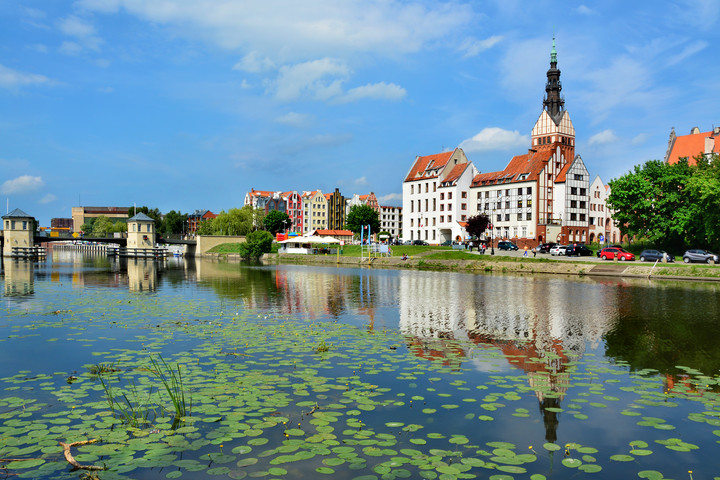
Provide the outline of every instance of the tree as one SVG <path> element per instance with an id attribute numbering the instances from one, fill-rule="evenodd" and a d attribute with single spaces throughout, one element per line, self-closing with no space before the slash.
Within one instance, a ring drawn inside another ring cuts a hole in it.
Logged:
<path id="1" fill-rule="evenodd" d="M 263 254 L 271 251 L 272 247 L 273 236 L 270 232 L 258 230 L 249 233 L 246 237 L 246 242 L 240 244 L 239 248 L 241 257 L 245 260 L 252 260 L 257 261 Z"/>
<path id="2" fill-rule="evenodd" d="M 619 178 L 610 181 L 611 192 L 608 198 L 608 207 L 613 210 L 613 218 L 623 233 L 647 239 L 661 248 L 680 250 L 687 246 L 706 247 L 718 246 L 720 241 L 720 163 L 716 157 L 714 162 L 700 156 L 695 158 L 697 165 L 689 165 L 686 159 L 673 165 L 657 160 L 649 161 L 641 166 L 635 166 L 633 171 Z"/>
<path id="3" fill-rule="evenodd" d="M 265 229 L 274 235 L 280 231 L 289 228 L 290 224 L 290 218 L 285 212 L 281 212 L 277 210 L 272 210 L 264 217 L 263 222 Z"/>
<path id="4" fill-rule="evenodd" d="M 254 230 L 255 209 L 251 206 L 247 205 L 239 209 L 231 209 L 227 212 L 221 211 L 216 218 L 207 220 L 202 222 L 197 230 L 197 234 L 202 235 L 230 235 L 241 236 L 246 235 Z"/>
<path id="5" fill-rule="evenodd" d="M 490 219 L 488 215 L 484 214 L 477 214 L 479 215 L 472 216 L 467 219 L 468 226 L 465 228 L 468 234 L 472 237 L 479 238 L 488 228 L 490 224 Z"/>
<path id="6" fill-rule="evenodd" d="M 364 226 L 369 225 L 372 233 L 377 233 L 380 228 L 380 224 L 378 212 L 368 205 L 353 205 L 350 209 L 345 222 L 345 228 L 357 234 L 359 234 Z"/>
<path id="7" fill-rule="evenodd" d="M 178 212 L 171 210 L 165 216 L 163 224 L 163 229 L 162 233 L 167 234 L 180 234 L 184 232 L 184 227 L 188 219 L 189 215 Z"/>

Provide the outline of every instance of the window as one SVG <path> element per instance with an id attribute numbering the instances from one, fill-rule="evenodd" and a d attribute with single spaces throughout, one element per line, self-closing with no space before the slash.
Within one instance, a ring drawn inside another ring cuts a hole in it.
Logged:
<path id="1" fill-rule="evenodd" d="M 527 199 L 526 201 L 526 205 L 527 207 L 531 207 L 532 205 L 532 199 Z"/>
<path id="2" fill-rule="evenodd" d="M 489 191 L 485 191 L 485 198 L 489 198 Z"/>
<path id="3" fill-rule="evenodd" d="M 527 187 L 526 190 L 526 194 L 528 195 L 532 195 L 532 187 Z"/>
<path id="4" fill-rule="evenodd" d="M 467 192 L 463 191 L 462 193 L 461 191 L 461 198 L 467 198 Z"/>
<path id="5" fill-rule="evenodd" d="M 448 200 L 452 199 L 452 192 L 448 192 Z"/>
<path id="6" fill-rule="evenodd" d="M 27 230 L 27 221 L 23 221 L 22 224 L 22 228 L 23 230 Z"/>
<path id="7" fill-rule="evenodd" d="M 518 235 L 518 229 L 517 227 L 513 227 L 513 237 L 517 237 Z"/>
<path id="8" fill-rule="evenodd" d="M 586 203 L 585 201 L 581 201 L 579 202 L 579 206 L 581 209 L 585 209 L 586 207 Z"/>
<path id="9" fill-rule="evenodd" d="M 580 216 L 580 221 L 583 222 L 585 221 L 586 217 L 586 215 L 581 213 Z"/>
<path id="10" fill-rule="evenodd" d="M 522 195 L 523 191 L 523 189 L 522 188 L 518 188 L 518 195 Z"/>
<path id="11" fill-rule="evenodd" d="M 570 220 L 572 221 L 576 221 L 577 219 L 577 214 L 575 213 L 571 213 L 570 216 Z"/>
<path id="12" fill-rule="evenodd" d="M 484 206 L 484 211 L 488 211 L 489 209 L 489 203 L 485 203 Z"/>
<path id="13" fill-rule="evenodd" d="M 440 211 L 444 211 L 444 204 L 440 204 Z"/>
<path id="14" fill-rule="evenodd" d="M 414 219 L 411 218 L 410 221 L 410 226 L 413 227 L 414 225 Z"/>
<path id="15" fill-rule="evenodd" d="M 532 219 L 532 213 L 528 212 L 527 214 L 526 212 L 526 220 L 531 221 Z"/>
<path id="16" fill-rule="evenodd" d="M 497 222 L 502 221 L 501 218 L 501 214 L 497 214 L 496 219 Z"/>
<path id="17" fill-rule="evenodd" d="M 443 223 L 444 221 L 444 215 L 441 215 L 440 218 L 440 223 Z"/>
<path id="18" fill-rule="evenodd" d="M 570 208 L 577 208 L 577 201 L 575 200 L 571 200 L 570 203 Z"/>
<path id="19" fill-rule="evenodd" d="M 510 195 L 510 190 L 508 189 L 505 190 L 505 195 L 508 196 Z"/>
<path id="20" fill-rule="evenodd" d="M 450 202 L 447 206 L 447 210 L 450 211 L 452 210 L 452 205 Z"/>
<path id="21" fill-rule="evenodd" d="M 527 236 L 527 227 L 522 227 L 522 237 L 526 238 Z"/>
<path id="22" fill-rule="evenodd" d="M 570 194 L 573 195 L 577 195 L 577 189 L 578 191 L 577 187 L 571 187 L 571 189 Z"/>
<path id="23" fill-rule="evenodd" d="M 461 206 L 461 210 L 467 210 L 467 207 L 465 203 L 462 203 Z"/>
<path id="24" fill-rule="evenodd" d="M 518 213 L 516 217 L 518 221 L 521 221 L 522 219 L 522 213 Z"/>
<path id="25" fill-rule="evenodd" d="M 510 202 L 508 199 L 505 203 L 505 208 L 508 209 L 510 208 Z"/>
<path id="26" fill-rule="evenodd" d="M 437 182 L 433 182 L 433 192 L 436 192 Z"/>
<path id="27" fill-rule="evenodd" d="M 583 179 L 583 175 L 579 174 L 574 174 L 574 180 L 582 181 Z"/>
<path id="28" fill-rule="evenodd" d="M 448 215 L 447 220 L 448 222 L 452 222 L 452 216 Z"/>
<path id="29" fill-rule="evenodd" d="M 427 199 L 425 199 L 425 211 L 428 211 L 429 200 Z"/>
<path id="30" fill-rule="evenodd" d="M 522 200 L 518 200 L 517 203 L 517 208 L 522 208 L 523 204 Z"/>
<path id="31" fill-rule="evenodd" d="M 414 185 L 411 185 L 411 192 L 409 193 L 414 194 Z"/>
<path id="32" fill-rule="evenodd" d="M 444 200 L 444 193 L 441 193 L 440 196 L 440 200 Z"/>
<path id="33" fill-rule="evenodd" d="M 477 199 L 480 200 L 481 198 L 481 192 L 477 192 Z"/>
<path id="34" fill-rule="evenodd" d="M 584 188 L 580 188 L 580 195 L 582 196 L 586 196 L 586 189 Z"/>
<path id="35" fill-rule="evenodd" d="M 433 211 L 437 210 L 436 209 L 436 200 L 437 199 L 433 198 Z"/>
<path id="36" fill-rule="evenodd" d="M 462 215 L 461 217 L 461 221 L 466 221 L 466 215 Z"/>
<path id="37" fill-rule="evenodd" d="M 508 213 L 509 214 L 505 214 L 505 221 L 510 221 L 510 214 Z"/>

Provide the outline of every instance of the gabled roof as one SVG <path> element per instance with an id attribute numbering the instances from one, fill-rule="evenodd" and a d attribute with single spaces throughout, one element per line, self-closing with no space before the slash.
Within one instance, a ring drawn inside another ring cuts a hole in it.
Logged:
<path id="1" fill-rule="evenodd" d="M 455 150 L 427 156 L 418 156 L 409 173 L 404 181 L 406 182 L 426 179 L 438 177 L 441 169 L 445 166 L 452 156 Z"/>
<path id="2" fill-rule="evenodd" d="M 442 188 L 443 184 L 449 183 L 451 185 L 455 185 L 457 181 L 460 177 L 470 165 L 469 161 L 468 163 L 462 163 L 455 165 L 445 177 L 442 181 L 440 185 Z"/>
<path id="3" fill-rule="evenodd" d="M 32 216 L 26 213 L 18 208 L 17 208 L 2 217 L 3 219 L 8 218 L 33 218 Z"/>
<path id="4" fill-rule="evenodd" d="M 573 160 L 569 161 L 566 163 L 558 174 L 555 180 L 555 183 L 562 183 L 566 181 L 567 172 L 568 172 L 574 162 L 574 158 Z"/>
<path id="5" fill-rule="evenodd" d="M 138 213 L 134 216 L 132 218 L 128 219 L 128 222 L 133 221 L 146 221 L 155 222 L 155 220 L 145 214 L 141 212 L 139 213 Z"/>
<path id="6" fill-rule="evenodd" d="M 538 176 L 552 156 L 555 150 L 555 146 L 551 145 L 539 146 L 525 154 L 513 157 L 504 170 L 496 172 L 482 173 L 475 176 L 472 181 L 471 187 L 476 187 L 484 185 L 496 185 L 508 183 L 531 181 L 537 180 Z"/>
<path id="7" fill-rule="evenodd" d="M 720 153 L 720 134 L 716 134 L 714 130 L 707 132 L 697 133 L 675 137 L 672 147 L 668 155 L 667 162 L 670 164 L 676 164 L 681 158 L 687 158 L 690 165 L 694 165 L 696 163 L 693 157 L 706 153 Z M 711 138 L 711 152 L 706 152 L 706 138 Z"/>

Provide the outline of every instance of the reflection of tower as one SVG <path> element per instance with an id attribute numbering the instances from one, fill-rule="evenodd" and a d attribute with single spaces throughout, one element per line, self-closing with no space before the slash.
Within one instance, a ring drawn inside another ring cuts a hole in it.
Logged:
<path id="1" fill-rule="evenodd" d="M 129 258 L 127 264 L 127 271 L 128 275 L 129 291 L 133 292 L 152 291 L 156 291 L 157 273 L 157 267 L 155 263 L 152 259 Z"/>
<path id="2" fill-rule="evenodd" d="M 25 296 L 34 294 L 34 265 L 31 261 L 6 258 L 4 262 L 5 289 L 4 287 L 5 296 Z"/>

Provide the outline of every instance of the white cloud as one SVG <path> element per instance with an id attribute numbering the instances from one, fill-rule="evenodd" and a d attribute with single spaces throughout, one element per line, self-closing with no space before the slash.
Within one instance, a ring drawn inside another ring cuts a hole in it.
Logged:
<path id="1" fill-rule="evenodd" d="M 611 129 L 607 129 L 590 137 L 588 141 L 588 145 L 602 145 L 616 143 L 619 139 Z"/>
<path id="2" fill-rule="evenodd" d="M 306 114 L 302 114 L 294 112 L 290 112 L 277 118 L 274 120 L 278 123 L 296 127 L 307 127 L 312 120 L 312 116 Z"/>
<path id="3" fill-rule="evenodd" d="M 240 88 L 245 89 L 249 89 L 253 88 L 253 85 L 246 81 L 248 80 L 244 79 L 243 79 L 240 85 Z"/>
<path id="4" fill-rule="evenodd" d="M 108 14 L 116 14 L 123 11 L 149 22 L 172 28 L 177 35 L 203 38 L 225 49 L 234 50 L 258 52 L 259 58 L 267 57 L 277 64 L 301 61 L 312 58 L 368 52 L 390 55 L 419 51 L 428 44 L 444 38 L 452 39 L 461 27 L 468 25 L 473 21 L 472 6 L 453 2 L 429 2 L 425 4 L 395 0 L 303 0 L 274 0 L 259 2 L 247 0 L 102 0 L 80 0 L 75 4 L 87 11 Z"/>
<path id="5" fill-rule="evenodd" d="M 28 175 L 24 175 L 4 182 L 0 187 L 0 193 L 5 195 L 22 194 L 36 191 L 44 186 L 44 183 L 41 177 L 36 177 Z"/>
<path id="6" fill-rule="evenodd" d="M 474 136 L 461 142 L 460 147 L 467 152 L 473 152 L 497 150 L 509 150 L 531 146 L 530 136 L 522 135 L 517 130 L 513 131 L 506 130 L 496 127 L 489 127 L 482 130 Z"/>
<path id="7" fill-rule="evenodd" d="M 350 70 L 343 62 L 329 58 L 324 58 L 317 60 L 311 61 L 281 68 L 275 84 L 275 97 L 279 100 L 286 101 L 295 100 L 303 96 L 308 96 L 312 98 L 323 100 L 342 94 L 342 83 L 350 75 Z"/>
<path id="8" fill-rule="evenodd" d="M 244 57 L 241 61 L 235 64 L 232 68 L 234 70 L 239 70 L 251 73 L 258 73 L 274 69 L 275 65 L 273 61 L 266 57 L 260 58 L 257 52 L 251 52 Z"/>
<path id="9" fill-rule="evenodd" d="M 483 40 L 479 40 L 474 38 L 466 38 L 459 47 L 459 50 L 465 52 L 462 58 L 467 58 L 475 56 L 482 52 L 491 48 L 501 41 L 504 37 L 496 35 Z"/>
<path id="10" fill-rule="evenodd" d="M 54 83 L 47 77 L 42 75 L 19 72 L 4 66 L 0 64 L 0 87 L 13 88 L 27 85 L 40 84 L 49 84 Z"/>
<path id="11" fill-rule="evenodd" d="M 69 55 L 76 55 L 85 50 L 99 51 L 103 41 L 101 38 L 96 35 L 96 31 L 94 25 L 87 20 L 73 15 L 71 15 L 58 22 L 58 28 L 62 33 L 75 39 L 72 41 L 64 41 L 59 48 L 60 52 Z"/>
<path id="12" fill-rule="evenodd" d="M 402 193 L 391 193 L 386 195 L 378 197 L 378 202 L 382 205 L 389 205 L 400 204 L 402 201 Z"/>
<path id="13" fill-rule="evenodd" d="M 580 5 L 576 8 L 576 12 L 583 15 L 596 15 L 597 13 L 596 11 L 592 9 L 585 5 Z"/>
<path id="14" fill-rule="evenodd" d="M 649 137 L 649 135 L 645 133 L 641 133 L 637 135 L 631 140 L 631 145 L 640 145 L 646 142 Z"/>
<path id="15" fill-rule="evenodd" d="M 709 43 L 705 41 L 697 41 L 689 45 L 688 45 L 678 54 L 670 57 L 667 62 L 667 66 L 672 66 L 684 61 L 687 57 L 691 56 L 707 47 Z"/>
<path id="16" fill-rule="evenodd" d="M 368 179 L 364 176 L 354 180 L 354 184 L 358 186 L 366 186 L 370 183 L 366 180 Z"/>
<path id="17" fill-rule="evenodd" d="M 345 94 L 338 98 L 337 103 L 347 103 L 366 98 L 373 99 L 399 100 L 405 97 L 407 92 L 404 88 L 392 83 L 388 84 L 384 82 L 378 82 L 380 83 L 370 84 L 364 86 L 352 88 Z"/>
<path id="18" fill-rule="evenodd" d="M 53 194 L 47 194 L 38 201 L 38 203 L 42 204 L 46 204 L 54 202 L 58 198 Z"/>

